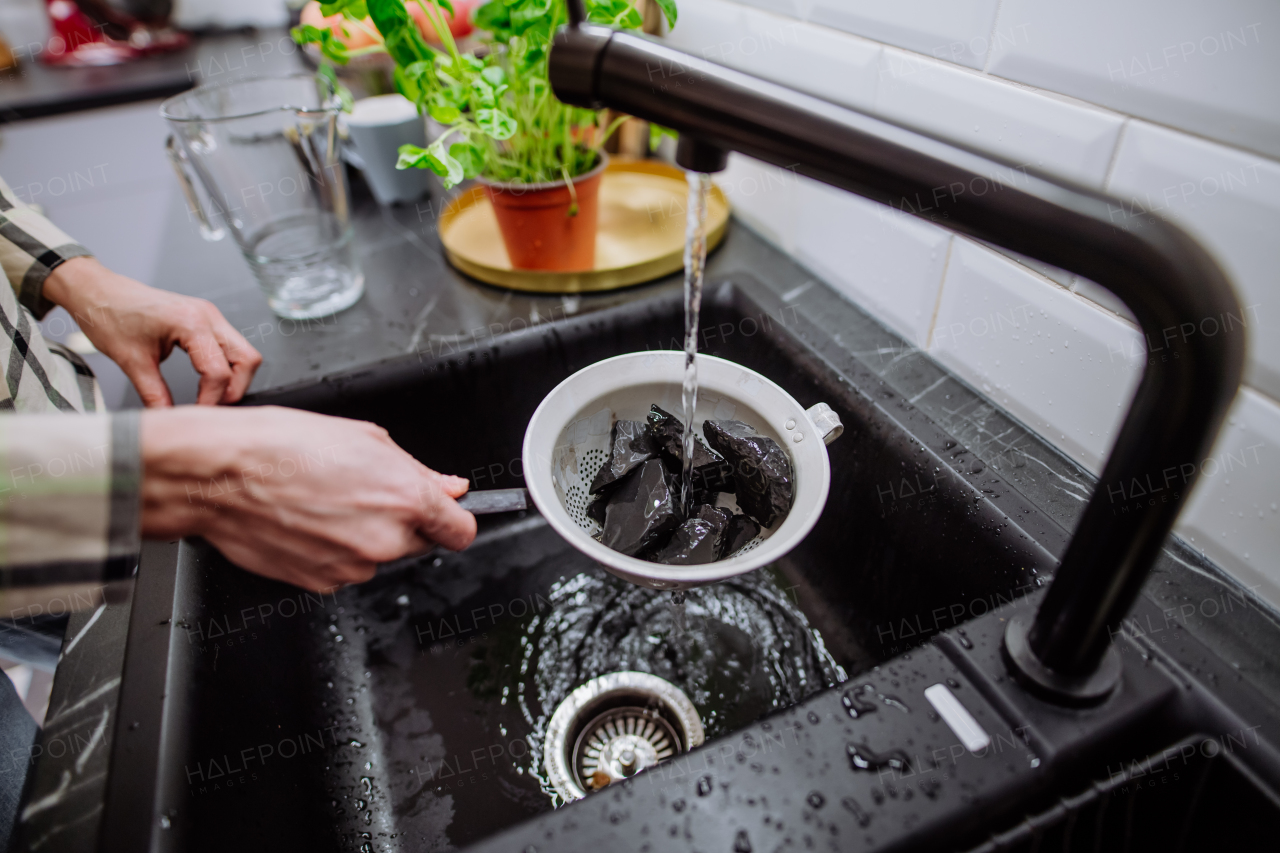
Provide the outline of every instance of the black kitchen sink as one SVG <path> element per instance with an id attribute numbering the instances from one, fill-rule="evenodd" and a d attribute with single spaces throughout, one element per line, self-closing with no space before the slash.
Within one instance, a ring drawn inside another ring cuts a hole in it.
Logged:
<path id="1" fill-rule="evenodd" d="M 556 536 L 535 512 L 485 518 L 472 548 L 384 566 L 372 582 L 332 594 L 310 595 L 237 569 L 201 541 L 177 546 L 177 575 L 151 582 L 145 555 L 132 620 L 168 640 L 131 646 L 123 700 L 143 709 L 141 725 L 118 730 L 112 774 L 137 770 L 136 780 L 113 783 L 100 849 L 376 851 L 451 849 L 476 844 L 495 850 L 753 850 L 798 849 L 1172 850 L 1207 839 L 1280 829 L 1276 755 L 1266 739 L 1275 708 L 1251 697 L 1247 719 L 1201 686 L 1212 660 L 1194 674 L 1142 637 L 1118 637 L 1127 672 L 1123 690 L 1100 707 L 1079 712 L 1012 695 L 994 643 L 1008 614 L 1039 599 L 1070 533 L 886 383 L 837 369 L 815 350 L 808 321 L 762 286 L 744 278 L 711 286 L 704 304 L 702 351 L 743 363 L 776 381 L 804 405 L 828 402 L 846 426 L 830 450 L 832 486 L 825 512 L 811 535 L 785 559 L 755 573 L 688 593 L 684 602 L 615 579 Z M 484 341 L 470 349 L 424 353 L 250 400 L 375 421 L 422 462 L 486 488 L 521 486 L 520 451 L 525 424 L 544 395 L 569 374 L 611 354 L 676 347 L 683 319 L 677 293 Z M 678 685 L 692 700 L 707 731 L 706 747 L 558 811 L 540 760 L 549 715 L 570 690 L 598 675 L 621 670 L 647 671 Z M 986 755 L 965 753 L 920 694 L 945 682 L 996 740 Z M 162 703 L 131 685 L 164 684 Z M 173 561 L 174 547 L 150 559 Z"/>

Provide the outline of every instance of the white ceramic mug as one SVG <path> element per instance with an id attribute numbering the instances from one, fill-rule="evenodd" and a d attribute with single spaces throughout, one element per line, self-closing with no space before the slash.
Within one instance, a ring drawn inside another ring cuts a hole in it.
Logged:
<path id="1" fill-rule="evenodd" d="M 351 113 L 343 117 L 348 133 L 346 159 L 362 171 L 375 197 L 380 204 L 415 201 L 427 193 L 430 186 L 428 170 L 418 169 L 396 170 L 399 147 L 405 144 L 426 146 L 425 125 L 414 104 L 398 93 L 361 99 L 355 102 Z"/>

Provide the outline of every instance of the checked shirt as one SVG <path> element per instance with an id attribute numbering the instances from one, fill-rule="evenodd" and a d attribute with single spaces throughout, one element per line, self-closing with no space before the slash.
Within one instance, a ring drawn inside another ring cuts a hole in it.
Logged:
<path id="1" fill-rule="evenodd" d="M 0 288 L 0 362 L 5 374 L 0 389 L 0 582 L 74 582 L 101 578 L 107 565 L 114 575 L 135 558 L 139 548 L 139 454 L 136 412 L 107 413 L 93 372 L 79 356 L 59 344 L 45 340 L 37 321 L 54 307 L 42 294 L 44 280 L 61 262 L 91 254 L 25 203 L 0 179 L 0 264 L 12 288 Z M 92 318 L 76 318 L 82 325 Z"/>

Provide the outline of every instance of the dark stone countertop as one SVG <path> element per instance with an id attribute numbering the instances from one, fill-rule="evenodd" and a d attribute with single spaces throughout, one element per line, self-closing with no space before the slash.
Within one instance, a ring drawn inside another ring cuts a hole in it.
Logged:
<path id="1" fill-rule="evenodd" d="M 284 28 L 238 31 L 196 36 L 186 48 L 119 65 L 102 67 L 74 67 L 52 66 L 27 58 L 15 68 L 0 70 L 0 123 L 61 114 L 174 95 L 202 82 L 211 82 L 238 77 L 275 74 L 302 69 L 300 54 Z"/>
<path id="2" fill-rule="evenodd" d="M 533 296 L 487 287 L 458 274 L 442 257 L 434 227 L 438 202 L 380 209 L 357 182 L 355 224 L 367 293 L 355 306 L 335 316 L 309 321 L 280 320 L 271 314 L 234 242 L 205 243 L 175 188 L 171 201 L 164 251 L 154 279 L 156 286 L 211 299 L 266 357 L 251 390 L 263 391 L 356 371 L 383 360 L 417 352 L 424 363 L 485 347 L 492 337 L 678 290 L 681 276 L 598 296 Z M 707 278 L 712 283 L 748 273 L 819 330 L 810 344 L 840 371 L 875 376 L 886 396 L 897 394 L 925 412 L 1067 530 L 1073 529 L 1095 480 L 929 358 L 853 306 L 803 268 L 735 220 L 723 245 L 709 259 Z M 116 796 L 131 783 L 110 773 L 119 688 L 126 665 L 126 638 L 133 642 L 147 626 L 130 626 L 128 603 L 72 615 L 54 685 L 47 725 L 35 749 L 16 850 L 94 851 L 108 789 Z M 1236 620 L 1189 619 L 1185 627 L 1239 666 L 1238 672 L 1272 701 L 1280 704 L 1278 668 L 1249 637 L 1277 630 L 1270 611 L 1252 599 Z M 1172 537 L 1147 583 L 1146 596 L 1163 608 L 1185 599 L 1212 597 L 1227 589 L 1241 596 L 1238 585 Z M 165 364 L 165 374 L 178 402 L 193 400 L 196 378 L 180 352 Z M 174 546 L 157 543 L 144 550 L 143 562 L 173 560 Z"/>

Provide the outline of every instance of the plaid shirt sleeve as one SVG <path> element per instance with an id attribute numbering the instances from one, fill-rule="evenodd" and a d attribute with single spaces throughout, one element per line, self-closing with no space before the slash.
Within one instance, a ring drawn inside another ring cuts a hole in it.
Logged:
<path id="1" fill-rule="evenodd" d="M 43 284 L 49 273 L 61 263 L 74 257 L 89 256 L 91 252 L 75 242 L 43 216 L 19 200 L 8 186 L 0 178 L 0 263 L 20 302 L 39 320 L 55 306 L 44 297 L 42 291 Z"/>
<path id="2" fill-rule="evenodd" d="M 34 210 L 25 205 L 0 180 L 0 263 L 13 289 L 0 288 L 0 427 L 0 585 L 93 582 L 129 575 L 139 549 L 139 490 L 141 469 L 137 412 L 106 413 L 94 375 L 82 358 L 57 344 L 46 341 L 32 315 L 41 316 L 54 306 L 41 294 L 45 278 L 64 260 L 90 254 Z"/>
<path id="3" fill-rule="evenodd" d="M 139 552 L 138 412 L 66 414 L 56 413 L 0 416 L 0 564 L 9 575 L 38 570 L 37 578 L 43 583 L 94 580 L 114 574 L 113 565 L 122 566 Z"/>

